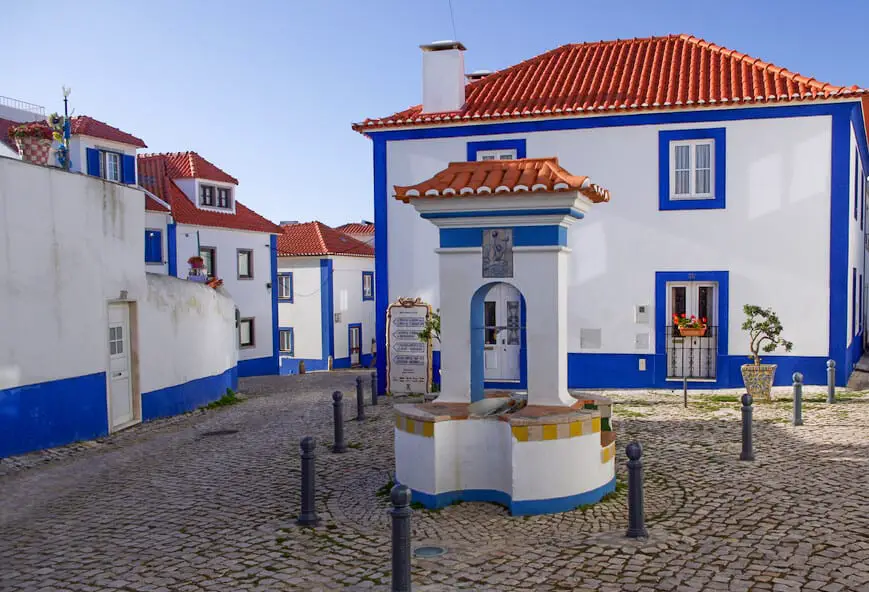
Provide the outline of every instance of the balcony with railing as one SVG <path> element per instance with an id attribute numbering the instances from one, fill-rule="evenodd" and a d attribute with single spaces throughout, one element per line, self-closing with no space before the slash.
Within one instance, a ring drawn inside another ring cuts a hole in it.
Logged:
<path id="1" fill-rule="evenodd" d="M 0 96 L 0 118 L 9 119 L 13 121 L 22 122 L 37 121 L 45 118 L 45 107 L 13 98 L 4 96 Z"/>
<path id="2" fill-rule="evenodd" d="M 692 336 L 682 335 L 677 327 L 671 325 L 666 328 L 667 379 L 675 379 L 712 380 L 716 379 L 717 365 L 717 353 L 719 330 L 718 326 L 707 326 L 704 334 L 700 336 Z"/>

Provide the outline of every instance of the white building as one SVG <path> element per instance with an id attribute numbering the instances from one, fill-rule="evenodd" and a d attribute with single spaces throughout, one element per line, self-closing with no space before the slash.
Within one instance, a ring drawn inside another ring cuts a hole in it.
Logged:
<path id="1" fill-rule="evenodd" d="M 276 374 L 278 370 L 277 308 L 276 275 L 276 241 L 281 229 L 237 200 L 238 180 L 194 152 L 140 155 L 138 161 L 140 183 L 148 191 L 145 259 L 150 271 L 188 278 L 190 257 L 203 257 L 206 277 L 220 279 L 223 286 L 235 301 L 238 311 L 239 376 Z"/>
<path id="2" fill-rule="evenodd" d="M 439 267 L 436 252 L 481 253 L 485 229 L 508 229 L 514 249 L 565 247 L 570 241 L 566 332 L 569 388 L 680 387 L 685 377 L 693 387 L 741 387 L 740 366 L 748 361 L 749 339 L 741 329 L 744 303 L 774 308 L 795 348 L 766 355 L 763 361 L 778 364 L 775 384 L 790 384 L 792 372 L 801 371 L 809 384 L 824 383 L 827 359 L 838 363 L 837 384 L 844 385 L 863 349 L 865 318 L 865 171 L 869 163 L 865 124 L 867 90 L 827 84 L 685 35 L 567 45 L 466 84 L 461 43 L 444 42 L 423 46 L 422 105 L 353 125 L 373 141 L 375 211 L 377 347 L 384 352 L 386 307 L 400 297 L 420 297 L 437 309 Z M 562 221 L 564 212 L 552 212 L 552 228 L 530 232 L 525 217 L 547 215 L 534 204 L 535 179 L 504 185 L 529 196 L 506 204 L 495 196 L 505 188 L 476 177 L 447 177 L 450 163 L 478 160 L 549 158 L 574 175 L 584 175 L 611 191 L 612 200 Z M 507 281 L 487 295 L 485 312 L 486 386 L 526 387 L 525 333 L 535 330 L 535 318 L 524 319 L 521 293 Z M 491 205 L 469 218 L 431 212 L 422 216 L 394 196 L 402 187 L 455 200 L 466 194 L 492 194 Z M 675 338 L 672 314 L 706 316 L 709 329 L 704 337 Z M 385 385 L 384 358 L 377 359 L 381 390 Z"/>
<path id="3" fill-rule="evenodd" d="M 0 446 L 0 457 L 97 437 L 142 421 L 188 411 L 221 397 L 228 388 L 237 388 L 237 356 L 234 304 L 224 290 L 145 272 L 144 255 L 145 196 L 141 188 L 0 156 L 0 291 Z"/>
<path id="4" fill-rule="evenodd" d="M 342 368 L 371 365 L 374 340 L 374 252 L 372 247 L 319 222 L 283 224 L 278 242 L 278 325 L 282 374 L 298 373 L 300 361 L 304 361 L 306 371 L 327 369 Z"/>

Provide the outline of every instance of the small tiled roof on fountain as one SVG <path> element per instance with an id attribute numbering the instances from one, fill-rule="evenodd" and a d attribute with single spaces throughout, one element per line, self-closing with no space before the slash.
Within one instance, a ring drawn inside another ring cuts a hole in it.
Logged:
<path id="1" fill-rule="evenodd" d="M 494 160 L 463 162 L 454 162 L 431 178 L 415 185 L 394 187 L 396 198 L 406 203 L 412 198 L 447 198 L 469 196 L 578 191 L 595 203 L 610 201 L 609 191 L 591 182 L 588 177 L 573 175 L 560 166 L 556 157 L 507 160 Z"/>

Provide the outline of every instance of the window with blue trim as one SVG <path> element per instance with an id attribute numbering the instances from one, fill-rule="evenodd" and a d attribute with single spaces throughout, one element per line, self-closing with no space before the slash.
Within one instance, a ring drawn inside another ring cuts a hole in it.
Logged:
<path id="1" fill-rule="evenodd" d="M 293 276 L 292 272 L 280 272 L 278 275 L 278 301 L 293 302 Z"/>
<path id="2" fill-rule="evenodd" d="M 362 297 L 363 301 L 368 300 L 374 300 L 374 273 L 369 271 L 362 271 Z"/>
<path id="3" fill-rule="evenodd" d="M 526 141 L 523 139 L 509 139 L 505 140 L 467 142 L 467 162 L 485 160 L 509 160 L 526 158 Z"/>
<path id="4" fill-rule="evenodd" d="M 163 264 L 162 245 L 162 231 L 155 229 L 145 229 L 145 262 L 151 264 Z"/>
<path id="5" fill-rule="evenodd" d="M 726 147 L 726 137 L 725 128 L 709 128 L 705 129 L 659 131 L 659 210 L 710 209 L 725 209 Z"/>
<path id="6" fill-rule="evenodd" d="M 294 354 L 294 328 L 281 328 L 279 331 L 279 348 L 280 352 L 293 356 Z"/>

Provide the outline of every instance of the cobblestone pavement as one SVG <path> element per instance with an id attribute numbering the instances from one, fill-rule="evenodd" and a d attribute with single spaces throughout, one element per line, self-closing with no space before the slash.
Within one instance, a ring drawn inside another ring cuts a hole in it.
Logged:
<path id="1" fill-rule="evenodd" d="M 368 408 L 366 422 L 347 421 L 348 454 L 331 455 L 331 390 L 344 390 L 347 419 L 355 417 L 354 372 L 244 379 L 241 389 L 249 399 L 235 406 L 154 422 L 99 441 L 0 462 L 0 591 L 187 590 L 244 590 L 387 589 L 390 582 L 388 500 L 376 492 L 386 484 L 393 464 L 391 402 Z M 619 478 L 624 481 L 624 445 L 632 438 L 641 441 L 645 449 L 647 522 L 652 537 L 646 541 L 629 541 L 623 537 L 626 526 L 625 490 L 597 506 L 557 515 L 512 519 L 496 504 L 463 503 L 437 512 L 414 511 L 413 543 L 443 545 L 448 553 L 435 559 L 413 559 L 414 590 L 733 590 L 821 590 L 827 592 L 869 590 L 869 454 L 869 395 L 851 394 L 829 407 L 815 390 L 808 388 L 804 427 L 789 426 L 790 402 L 785 399 L 757 406 L 755 429 L 756 462 L 739 462 L 739 407 L 734 393 L 692 394 L 686 410 L 680 393 L 614 392 Z M 324 524 L 314 530 L 294 526 L 299 497 L 298 441 L 304 434 L 318 437 L 318 509 Z"/>

